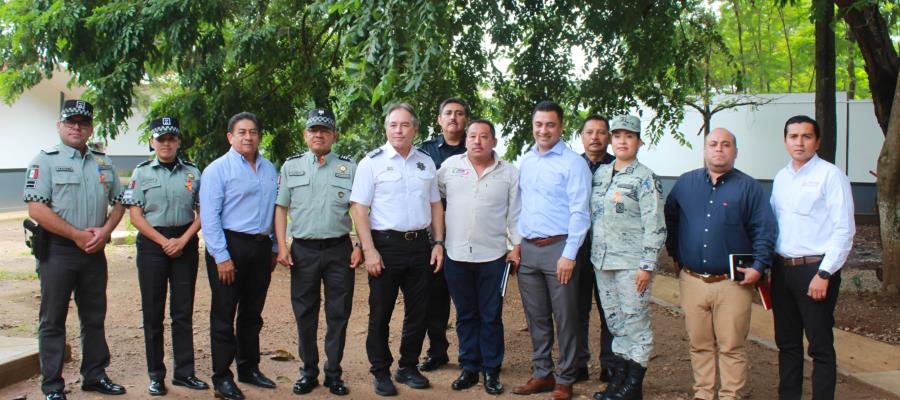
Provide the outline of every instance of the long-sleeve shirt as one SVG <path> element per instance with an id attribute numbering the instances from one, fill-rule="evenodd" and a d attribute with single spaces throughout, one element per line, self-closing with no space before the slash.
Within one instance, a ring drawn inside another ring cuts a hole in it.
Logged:
<path id="1" fill-rule="evenodd" d="M 662 189 L 660 181 L 650 169 L 635 160 L 619 171 L 614 171 L 614 164 L 602 165 L 594 175 L 590 204 L 593 236 L 591 261 L 596 269 L 609 270 L 641 269 L 651 271 L 656 269 L 659 252 L 665 241 L 666 229 L 663 212 Z"/>
<path id="2" fill-rule="evenodd" d="M 540 154 L 536 146 L 526 153 L 521 160 L 519 182 L 522 206 L 518 226 L 521 237 L 531 239 L 568 234 L 562 256 L 573 261 L 590 225 L 590 220 L 588 208 L 591 183 L 591 173 L 583 159 L 561 141 L 547 152 Z"/>
<path id="3" fill-rule="evenodd" d="M 665 210 L 668 234 L 666 245 L 669 255 L 694 272 L 717 275 L 729 273 L 729 254 L 752 254 L 754 260 L 752 267 L 762 273 L 771 263 L 771 258 L 777 233 L 777 223 L 762 187 L 755 179 L 738 170 L 734 169 L 721 175 L 713 185 L 706 167 L 684 173 L 676 182 L 666 201 Z"/>
<path id="4" fill-rule="evenodd" d="M 854 207 L 849 180 L 840 169 L 815 155 L 796 171 L 790 163 L 777 173 L 773 185 L 771 203 L 778 225 L 779 233 L 775 248 L 776 253 L 787 258 L 818 255 L 825 255 L 818 269 L 834 274 L 846 262 L 855 234 Z"/>
<path id="5" fill-rule="evenodd" d="M 447 199 L 446 219 L 446 247 L 448 255 L 452 260 L 472 263 L 493 261 L 507 253 L 507 237 L 513 245 L 520 244 L 521 238 L 515 230 L 520 211 L 520 205 L 518 191 L 518 171 L 514 166 L 500 159 L 494 154 L 494 163 L 483 171 L 479 178 L 466 153 L 448 158 L 438 172 L 438 184 L 441 195 Z"/>
<path id="6" fill-rule="evenodd" d="M 255 162 L 256 172 L 252 169 L 248 160 L 232 148 L 227 153 L 214 161 L 203 172 L 203 184 L 200 189 L 200 208 L 201 224 L 207 250 L 214 258 L 217 264 L 231 259 L 226 243 L 224 229 L 242 233 L 272 235 L 278 173 L 273 164 L 258 153 Z"/>

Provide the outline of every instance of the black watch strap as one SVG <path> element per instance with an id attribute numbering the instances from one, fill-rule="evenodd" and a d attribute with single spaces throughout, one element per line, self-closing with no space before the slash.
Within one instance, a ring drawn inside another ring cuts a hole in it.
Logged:
<path id="1" fill-rule="evenodd" d="M 828 271 L 819 269 L 817 273 L 818 276 L 823 279 L 828 279 L 832 276 L 831 275 Z"/>

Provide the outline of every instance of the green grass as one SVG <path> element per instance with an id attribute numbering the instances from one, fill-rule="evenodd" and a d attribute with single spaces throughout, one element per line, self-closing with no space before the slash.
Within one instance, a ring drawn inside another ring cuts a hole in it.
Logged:
<path id="1" fill-rule="evenodd" d="M 15 280 L 24 281 L 31 281 L 39 279 L 35 272 L 19 272 L 0 270 L 0 281 L 11 281 Z"/>

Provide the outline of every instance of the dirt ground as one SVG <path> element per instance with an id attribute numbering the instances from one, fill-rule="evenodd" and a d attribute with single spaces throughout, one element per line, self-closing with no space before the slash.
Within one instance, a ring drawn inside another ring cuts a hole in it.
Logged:
<path id="1" fill-rule="evenodd" d="M 107 250 L 109 265 L 107 336 L 113 360 L 107 371 L 111 378 L 129 389 L 126 398 L 149 398 L 146 392 L 147 380 L 139 296 L 133 246 L 109 246 Z M 0 336 L 36 337 L 39 284 L 34 275 L 34 262 L 21 241 L 23 236 L 20 221 L 0 222 Z M 291 385 L 296 378 L 299 361 L 274 361 L 268 355 L 282 349 L 296 357 L 297 335 L 289 300 L 289 272 L 280 266 L 274 273 L 265 310 L 261 346 L 264 353 L 261 370 L 278 382 L 278 388 L 269 390 L 240 385 L 249 398 L 292 398 Z M 646 399 L 690 399 L 692 381 L 687 340 L 682 318 L 677 309 L 654 305 L 652 310 L 655 345 L 645 386 Z M 348 398 L 374 398 L 364 346 L 368 313 L 367 302 L 368 289 L 364 270 L 357 272 L 353 311 L 343 364 L 345 381 L 352 392 Z M 515 280 L 513 278 L 504 307 L 506 355 L 502 379 L 507 391 L 503 396 L 513 398 L 511 388 L 527 380 L 530 374 L 531 345 Z M 205 267 L 201 264 L 198 280 L 194 319 L 197 375 L 208 382 L 210 374 L 209 333 L 209 292 Z M 751 362 L 751 377 L 747 394 L 750 398 L 765 399 L 774 398 L 777 384 L 777 353 L 769 348 L 751 342 L 749 350 Z M 450 383 L 459 374 L 455 364 L 456 335 L 450 328 L 452 365 L 426 375 L 431 380 L 433 389 L 416 390 L 397 385 L 402 398 L 488 398 L 481 386 L 459 393 L 450 390 Z M 66 364 L 64 375 L 72 399 L 91 399 L 105 397 L 81 392 L 78 371 L 80 352 L 77 317 L 73 304 L 67 326 L 69 342 L 73 350 L 73 362 Z M 838 399 L 897 399 L 852 378 L 840 376 L 837 388 Z M 41 398 L 38 376 L 0 390 L 0 399 Z M 575 385 L 576 398 L 589 398 L 598 388 L 596 364 L 591 366 L 591 381 Z M 169 385 L 169 398 L 212 398 L 212 391 L 197 392 Z M 391 348 L 397 355 L 402 317 L 402 301 L 398 304 L 392 324 Z M 319 387 L 307 397 L 314 398 L 330 396 L 326 389 Z M 592 346 L 598 344 L 597 329 L 592 329 Z M 896 329 L 896 302 L 890 309 Z M 592 314 L 591 326 L 599 326 L 598 315 Z M 324 319 L 320 319 L 320 345 L 324 330 Z M 805 388 L 809 392 L 809 363 Z M 838 303 L 843 304 L 851 296 L 843 296 Z M 171 357 L 167 354 L 167 364 L 171 369 Z M 860 299 L 872 301 L 867 294 Z"/>

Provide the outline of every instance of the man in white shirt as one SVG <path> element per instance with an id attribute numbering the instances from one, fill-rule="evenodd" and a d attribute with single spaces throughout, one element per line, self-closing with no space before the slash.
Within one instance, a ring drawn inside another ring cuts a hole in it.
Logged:
<path id="1" fill-rule="evenodd" d="M 840 285 L 840 270 L 847 258 L 855 234 L 854 209 L 850 185 L 847 176 L 834 165 L 819 158 L 816 154 L 821 142 L 817 121 L 805 116 L 795 116 L 786 121 L 784 131 L 785 148 L 792 160 L 775 177 L 771 202 L 778 224 L 779 232 L 775 249 L 777 254 L 773 263 L 772 294 L 776 343 L 779 349 L 779 398 L 784 399 L 800 399 L 802 395 L 803 371 L 803 333 L 809 341 L 808 353 L 813 358 L 812 391 L 814 399 L 833 399 L 836 381 L 836 355 L 833 342 L 834 311 Z"/>
<path id="2" fill-rule="evenodd" d="M 371 366 L 370 371 L 375 377 L 375 393 L 382 396 L 396 396 L 397 391 L 390 377 L 390 368 L 394 360 L 389 347 L 389 324 L 399 290 L 404 291 L 404 321 L 400 349 L 399 367 L 394 377 L 399 382 L 416 389 L 424 389 L 431 385 L 416 367 L 425 333 L 426 280 L 428 274 L 440 271 L 443 260 L 443 210 L 438 189 L 434 163 L 428 155 L 412 147 L 419 125 L 414 109 L 407 103 L 398 103 L 388 108 L 385 120 L 387 143 L 371 152 L 359 163 L 350 196 L 351 212 L 364 255 L 366 269 L 369 275 L 369 319 L 366 349 Z M 433 248 L 426 229 L 430 226 L 434 237 Z"/>
<path id="3" fill-rule="evenodd" d="M 480 371 L 485 375 L 484 389 L 489 394 L 497 395 L 504 391 L 499 376 L 504 353 L 501 288 L 507 261 L 517 266 L 519 259 L 519 246 L 521 239 L 516 229 L 520 208 L 518 193 L 518 171 L 513 165 L 500 159 L 493 150 L 497 143 L 493 123 L 480 119 L 469 124 L 465 138 L 467 152 L 447 159 L 438 173 L 439 192 L 447 199 L 447 233 L 446 240 L 448 256 L 444 273 L 449 291 L 457 310 L 456 332 L 459 338 L 459 361 L 462 374 L 451 384 L 454 390 L 468 389 L 478 383 Z M 513 243 L 513 249 L 508 251 L 507 240 Z"/>

